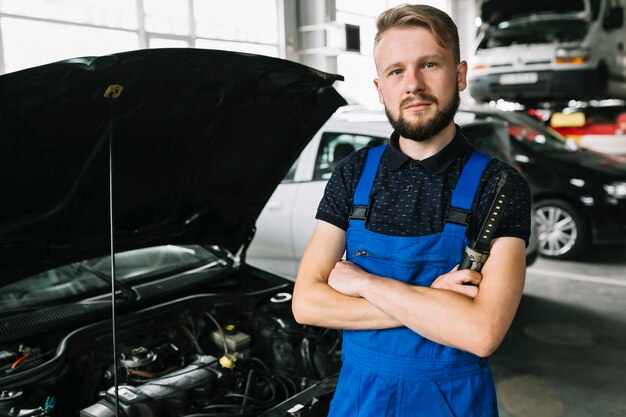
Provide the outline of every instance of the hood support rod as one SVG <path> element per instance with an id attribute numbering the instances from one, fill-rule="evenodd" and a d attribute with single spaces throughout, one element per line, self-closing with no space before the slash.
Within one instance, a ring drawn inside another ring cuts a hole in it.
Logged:
<path id="1" fill-rule="evenodd" d="M 114 175 L 113 166 L 114 122 L 114 100 L 119 97 L 123 89 L 121 85 L 110 85 L 104 94 L 104 97 L 109 99 L 109 153 L 108 157 L 109 167 L 109 215 L 110 237 L 111 298 L 112 330 L 113 375 L 114 379 L 115 416 L 119 417 L 119 410 L 120 408 L 118 386 L 118 365 L 117 342 L 116 307 L 116 290 L 115 286 L 116 280 L 115 255 L 114 224 L 114 208 L 113 181 Z"/>

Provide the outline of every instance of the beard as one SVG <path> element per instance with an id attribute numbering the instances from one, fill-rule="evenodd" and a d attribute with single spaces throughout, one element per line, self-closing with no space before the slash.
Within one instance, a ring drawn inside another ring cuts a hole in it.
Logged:
<path id="1" fill-rule="evenodd" d="M 411 122 L 402 116 L 402 112 L 400 110 L 398 117 L 394 118 L 385 105 L 385 113 L 395 131 L 402 137 L 419 142 L 425 141 L 437 134 L 452 122 L 460 104 L 460 95 L 457 90 L 448 104 L 438 111 L 431 119 L 422 121 Z M 428 95 L 418 95 L 418 96 L 405 99 L 400 104 L 400 109 L 411 102 L 417 100 L 435 104 L 439 103 L 436 97 Z"/>

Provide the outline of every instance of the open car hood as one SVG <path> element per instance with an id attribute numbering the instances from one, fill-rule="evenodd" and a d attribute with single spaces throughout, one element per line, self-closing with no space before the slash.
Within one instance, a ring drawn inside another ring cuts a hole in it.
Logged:
<path id="1" fill-rule="evenodd" d="M 112 139 L 113 197 L 116 251 L 166 244 L 207 243 L 235 252 L 251 238 L 256 219 L 271 194 L 308 141 L 337 108 L 346 103 L 332 86 L 341 76 L 323 73 L 292 62 L 268 57 L 222 51 L 194 49 L 139 50 L 102 57 L 74 59 L 0 76 L 0 168 L 3 202 L 0 206 L 0 280 L 7 282 L 61 265 L 110 253 L 109 192 L 109 144 Z"/>
<path id="2" fill-rule="evenodd" d="M 520 17 L 546 13 L 557 14 L 567 14 L 571 15 L 578 14 L 585 14 L 589 15 L 593 12 L 587 9 L 588 6 L 584 0 L 571 0 L 567 1 L 559 0 L 531 0 L 521 1 L 499 0 L 481 0 L 478 4 L 482 21 L 492 26 L 498 25 L 501 22 Z"/>

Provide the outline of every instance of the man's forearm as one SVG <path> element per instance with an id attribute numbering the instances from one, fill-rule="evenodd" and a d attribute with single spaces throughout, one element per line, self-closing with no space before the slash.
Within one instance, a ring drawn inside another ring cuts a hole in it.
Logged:
<path id="1" fill-rule="evenodd" d="M 400 323 L 365 299 L 360 297 L 352 297 L 341 294 L 323 282 L 308 283 L 305 288 L 296 286 L 294 293 L 293 306 L 294 316 L 299 323 L 331 328 L 360 330 L 369 329 L 381 329 L 399 327 Z"/>
<path id="2" fill-rule="evenodd" d="M 380 277 L 373 277 L 364 288 L 363 296 L 373 305 L 412 330 L 430 340 L 449 346 L 478 353 L 483 353 L 480 347 L 474 347 L 475 340 L 480 342 L 483 333 L 480 329 L 480 318 L 474 306 L 474 301 L 469 297 L 450 291 L 426 287 L 412 286 L 393 279 Z"/>

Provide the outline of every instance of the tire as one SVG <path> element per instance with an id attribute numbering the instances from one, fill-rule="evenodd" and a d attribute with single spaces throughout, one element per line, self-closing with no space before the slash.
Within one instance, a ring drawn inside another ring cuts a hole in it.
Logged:
<path id="1" fill-rule="evenodd" d="M 570 259 L 574 258 L 582 252 L 588 245 L 588 228 L 587 221 L 577 208 L 565 201 L 556 199 L 548 199 L 536 203 L 533 210 L 537 231 L 539 253 L 544 257 L 555 259 Z"/>

